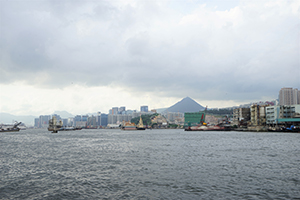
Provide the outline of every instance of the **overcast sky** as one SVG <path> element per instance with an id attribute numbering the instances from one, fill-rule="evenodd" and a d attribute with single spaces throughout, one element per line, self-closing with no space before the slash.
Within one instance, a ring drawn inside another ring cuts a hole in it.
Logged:
<path id="1" fill-rule="evenodd" d="M 277 99 L 280 88 L 285 87 L 300 88 L 300 1 L 272 0 L 219 1 L 189 0 L 160 0 L 85 1 L 81 0 L 73 1 L 27 1 L 1 0 L 1 35 L 0 39 L 1 59 L 0 79 L 1 97 L 0 112 L 6 112 L 17 115 L 33 115 L 50 114 L 57 110 L 64 110 L 74 114 L 82 114 L 100 111 L 106 114 L 111 107 L 126 106 L 127 109 L 139 109 L 141 105 L 148 105 L 150 109 L 169 107 L 188 95 L 203 106 L 218 107 L 234 106 L 255 101 Z"/>

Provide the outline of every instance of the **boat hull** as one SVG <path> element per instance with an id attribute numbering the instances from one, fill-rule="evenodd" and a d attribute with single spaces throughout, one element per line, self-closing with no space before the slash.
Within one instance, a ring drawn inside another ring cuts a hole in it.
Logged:
<path id="1" fill-rule="evenodd" d="M 187 131 L 231 131 L 231 128 L 230 127 L 214 126 L 206 127 L 208 126 L 196 126 L 192 127 L 189 127 L 184 130 Z"/>
<path id="2" fill-rule="evenodd" d="M 122 126 L 121 129 L 124 130 L 137 130 L 136 126 L 129 125 L 131 126 Z"/>
<path id="3" fill-rule="evenodd" d="M 0 132 L 17 132 L 21 129 L 17 128 L 15 129 L 1 129 Z"/>

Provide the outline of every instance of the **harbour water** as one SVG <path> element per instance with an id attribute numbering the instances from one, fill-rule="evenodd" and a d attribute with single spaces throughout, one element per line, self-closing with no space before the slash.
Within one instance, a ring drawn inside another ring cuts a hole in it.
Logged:
<path id="1" fill-rule="evenodd" d="M 61 132 L 54 134 L 46 130 L 22 130 L 18 132 L 0 133 L 0 154 L 1 158 L 0 173 L 0 199 L 300 199 L 300 134 L 284 133 L 223 132 L 186 132 L 182 130 L 156 130 L 134 131 L 108 130 L 83 130 L 79 131 Z"/>

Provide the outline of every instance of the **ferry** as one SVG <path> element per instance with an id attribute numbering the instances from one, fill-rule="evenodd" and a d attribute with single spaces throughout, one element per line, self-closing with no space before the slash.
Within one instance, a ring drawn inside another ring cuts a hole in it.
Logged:
<path id="1" fill-rule="evenodd" d="M 123 122 L 121 128 L 121 130 L 137 130 L 137 128 L 135 124 L 136 123 L 127 122 Z"/>

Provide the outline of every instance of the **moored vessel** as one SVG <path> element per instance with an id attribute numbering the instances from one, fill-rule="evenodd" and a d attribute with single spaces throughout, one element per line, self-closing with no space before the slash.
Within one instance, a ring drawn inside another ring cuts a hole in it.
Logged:
<path id="1" fill-rule="evenodd" d="M 57 121 L 56 117 L 54 116 L 53 115 L 52 119 L 49 120 L 49 122 L 48 131 L 52 131 L 52 133 L 56 133 L 60 130 L 61 130 L 63 124 L 61 120 Z"/>
<path id="2" fill-rule="evenodd" d="M 187 131 L 230 131 L 231 129 L 231 127 L 230 126 L 226 126 L 221 124 L 218 125 L 208 126 L 207 125 L 205 122 L 203 125 L 194 126 L 190 126 L 184 130 Z"/>
<path id="3" fill-rule="evenodd" d="M 145 130 L 145 128 L 143 124 L 143 121 L 140 115 L 140 120 L 137 126 L 136 127 L 137 130 Z"/>
<path id="4" fill-rule="evenodd" d="M 121 130 L 137 130 L 137 128 L 135 124 L 136 123 L 127 122 L 123 122 L 121 126 Z"/>

